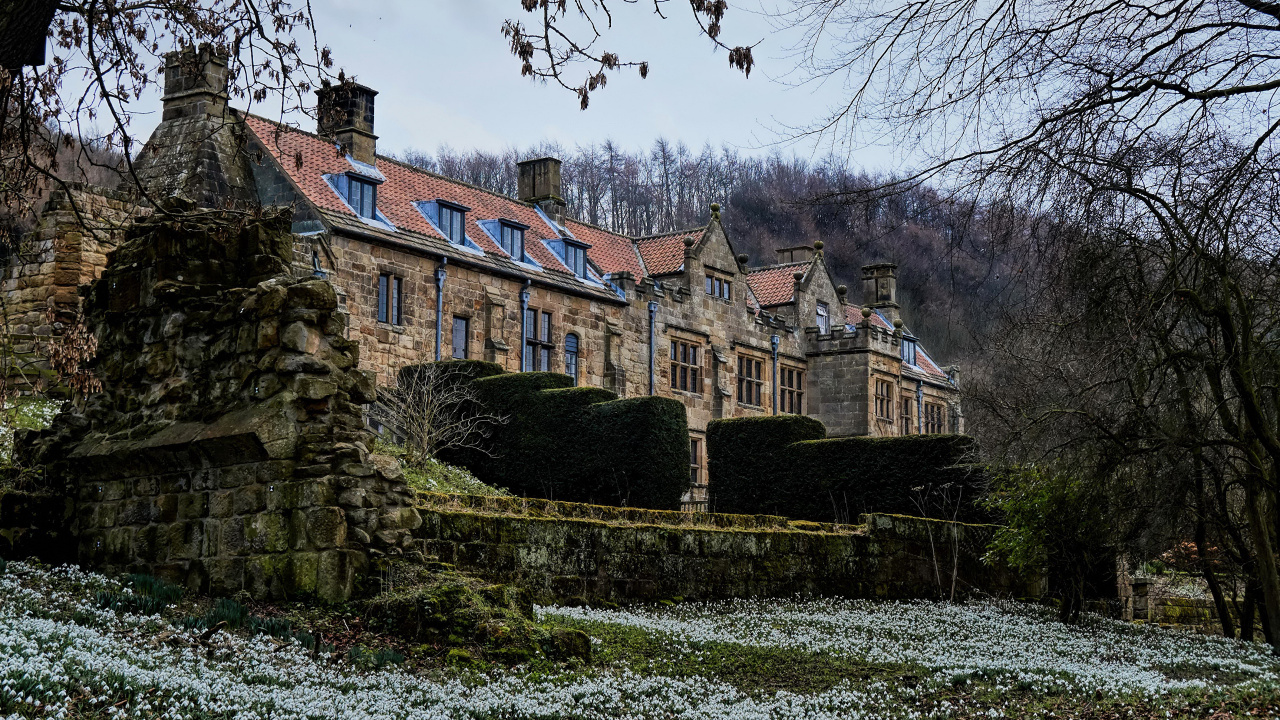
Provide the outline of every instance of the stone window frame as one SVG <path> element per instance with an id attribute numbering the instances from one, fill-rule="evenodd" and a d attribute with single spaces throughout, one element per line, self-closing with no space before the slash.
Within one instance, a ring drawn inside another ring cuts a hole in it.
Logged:
<path id="1" fill-rule="evenodd" d="M 690 487 L 707 487 L 705 471 L 705 442 L 703 438 L 690 434 Z"/>
<path id="2" fill-rule="evenodd" d="M 765 391 L 765 384 L 764 369 L 767 363 L 766 358 L 739 351 L 737 355 L 737 404 L 754 408 L 764 409 L 763 400 L 768 397 Z M 754 363 L 754 373 L 744 372 L 744 367 L 751 367 L 746 363 Z"/>
<path id="3" fill-rule="evenodd" d="M 924 402 L 924 434 L 942 434 L 946 431 L 947 425 L 947 416 L 946 407 L 943 403 L 929 402 Z"/>
<path id="4" fill-rule="evenodd" d="M 702 341 L 677 336 L 671 338 L 669 359 L 671 375 L 669 381 L 670 390 L 697 395 L 702 395 L 702 384 L 706 377 L 705 368 L 706 355 L 703 351 Z"/>
<path id="5" fill-rule="evenodd" d="M 565 333 L 564 342 L 564 372 L 572 378 L 574 386 L 579 386 L 581 340 L 579 335 L 574 332 Z"/>
<path id="6" fill-rule="evenodd" d="M 451 330 L 451 359 L 468 359 L 470 356 L 470 340 L 471 318 L 467 315 L 455 314 L 452 317 Z M 458 332 L 460 321 L 462 325 L 462 332 L 461 355 L 458 354 L 459 350 Z"/>
<path id="7" fill-rule="evenodd" d="M 803 400 L 805 392 L 804 387 L 804 378 L 805 370 L 796 366 L 779 365 L 779 404 L 778 413 L 804 415 L 804 409 Z"/>
<path id="8" fill-rule="evenodd" d="M 902 435 L 912 435 L 915 424 L 913 410 L 917 398 L 912 394 L 903 394 L 901 397 L 901 405 L 900 410 L 902 421 L 900 431 Z"/>
<path id="9" fill-rule="evenodd" d="M 402 327 L 404 323 L 403 309 L 404 303 L 404 278 L 395 272 L 388 270 L 380 270 L 376 283 L 376 321 L 396 327 Z"/>
<path id="10" fill-rule="evenodd" d="M 529 372 L 536 371 L 551 372 L 551 358 L 554 354 L 555 345 L 552 338 L 552 312 L 531 306 L 526 309 L 524 346 L 523 371 Z"/>
<path id="11" fill-rule="evenodd" d="M 705 273 L 705 285 L 704 287 L 706 294 L 714 299 L 732 302 L 732 280 L 723 276 L 721 273 L 709 271 Z"/>
<path id="12" fill-rule="evenodd" d="M 893 415 L 895 410 L 893 400 L 894 394 L 894 385 L 892 381 L 881 378 L 874 378 L 875 415 L 877 419 L 891 424 L 894 422 Z"/>

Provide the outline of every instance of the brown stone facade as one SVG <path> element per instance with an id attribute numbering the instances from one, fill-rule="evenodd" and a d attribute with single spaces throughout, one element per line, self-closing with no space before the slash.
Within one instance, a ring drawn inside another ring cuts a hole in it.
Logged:
<path id="1" fill-rule="evenodd" d="M 223 65 L 203 51 L 170 57 L 165 118 L 142 153 L 157 170 L 153 196 L 183 195 L 206 207 L 241 206 L 253 197 L 261 206 L 289 207 L 293 211 L 292 271 L 296 278 L 326 277 L 337 289 L 337 307 L 350 321 L 337 335 L 358 345 L 359 353 L 380 384 L 392 384 L 400 366 L 459 356 L 494 361 L 508 370 L 576 371 L 577 383 L 608 388 L 625 398 L 652 393 L 679 398 L 687 407 L 691 443 L 689 509 L 700 509 L 706 503 L 708 478 L 704 434 L 711 419 L 793 411 L 821 419 L 833 436 L 963 432 L 960 396 L 954 373 L 939 368 L 899 319 L 893 265 L 868 266 L 864 271 L 862 306 L 854 305 L 828 273 L 821 243 L 782 249 L 775 264 L 737 255 L 713 205 L 707 226 L 653 238 L 628 238 L 564 217 L 558 160 L 544 158 L 520 164 L 521 198 L 505 197 L 376 155 L 372 90 L 358 86 L 349 90 L 360 102 L 330 109 L 327 135 L 311 134 L 226 108 Z M 9 295 L 51 283 L 53 265 L 41 262 L 10 271 Z M 84 282 L 97 271 L 82 267 L 77 277 Z"/>

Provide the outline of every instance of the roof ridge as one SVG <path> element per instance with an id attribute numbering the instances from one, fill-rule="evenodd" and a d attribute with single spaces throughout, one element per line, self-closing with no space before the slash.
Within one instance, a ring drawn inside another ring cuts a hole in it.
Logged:
<path id="1" fill-rule="evenodd" d="M 634 242 L 639 242 L 645 240 L 659 239 L 671 236 L 689 234 L 698 231 L 705 231 L 709 226 L 709 222 L 708 224 L 685 229 L 650 235 L 632 238 Z"/>
<path id="2" fill-rule="evenodd" d="M 567 218 L 565 222 L 571 222 L 579 224 L 591 229 L 596 230 L 633 242 L 637 239 L 623 233 L 617 232 L 596 224 L 576 218 Z"/>
<path id="3" fill-rule="evenodd" d="M 456 184 L 488 194 L 505 200 L 521 204 L 527 207 L 535 207 L 534 204 L 465 181 L 440 174 L 387 155 L 375 154 L 376 158 L 385 160 L 408 170 Z M 279 127 L 284 127 L 290 132 L 296 132 L 323 141 L 330 140 L 319 134 L 285 125 L 277 121 L 251 113 L 243 113 L 247 115 Z"/>
<path id="4" fill-rule="evenodd" d="M 811 261 L 795 261 L 787 263 L 780 263 L 772 265 L 755 268 L 748 268 L 747 273 L 749 275 L 753 273 L 763 272 L 782 268 L 809 265 Z"/>

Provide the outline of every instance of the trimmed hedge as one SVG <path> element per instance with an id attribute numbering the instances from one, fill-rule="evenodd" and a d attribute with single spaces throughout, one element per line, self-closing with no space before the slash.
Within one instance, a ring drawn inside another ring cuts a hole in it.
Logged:
<path id="1" fill-rule="evenodd" d="M 491 455 L 469 450 L 441 452 L 441 460 L 468 468 L 483 483 L 505 488 L 517 495 L 563 501 L 677 510 L 688 482 L 688 447 L 687 420 L 683 404 L 671 398 L 644 397 L 621 400 L 612 391 L 590 387 L 573 387 L 570 376 L 546 371 L 480 376 L 474 382 L 477 398 L 487 412 L 507 417 L 507 422 L 495 428 L 489 444 Z"/>
<path id="2" fill-rule="evenodd" d="M 977 446 L 971 437 L 958 435 L 925 435 L 885 438 L 853 437 L 825 439 L 825 428 L 815 419 L 796 416 L 775 416 L 758 418 L 715 420 L 709 424 L 707 444 L 715 512 L 777 515 L 818 522 L 856 522 L 860 514 L 872 512 L 975 521 L 989 519 L 976 501 L 985 488 L 985 475 L 971 462 Z"/>

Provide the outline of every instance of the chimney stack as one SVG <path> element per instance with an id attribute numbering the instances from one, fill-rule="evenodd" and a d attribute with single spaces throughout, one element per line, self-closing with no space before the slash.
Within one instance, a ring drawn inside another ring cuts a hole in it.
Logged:
<path id="1" fill-rule="evenodd" d="M 321 136 L 335 140 L 354 160 L 369 165 L 375 165 L 377 137 L 374 133 L 374 101 L 377 91 L 352 82 L 322 87 L 317 90 L 317 131 Z"/>
<path id="2" fill-rule="evenodd" d="M 219 117 L 225 113 L 227 104 L 228 60 L 226 55 L 213 50 L 209 43 L 204 43 L 198 49 L 191 47 L 165 54 L 165 91 L 162 99 L 163 107 L 162 120 L 166 121 L 196 116 Z"/>
<path id="3" fill-rule="evenodd" d="M 518 199 L 538 206 L 556 223 L 563 224 L 565 217 L 565 204 L 563 198 L 561 180 L 561 161 L 551 156 L 518 162 Z"/>
<path id="4" fill-rule="evenodd" d="M 776 251 L 779 263 L 802 262 L 807 262 L 812 259 L 816 249 L 812 246 L 803 245 L 777 249 Z"/>
<path id="5" fill-rule="evenodd" d="M 863 298 L 863 304 L 868 307 L 879 310 L 891 322 L 900 319 L 900 307 L 896 298 L 896 264 L 890 263 L 862 266 Z"/>

